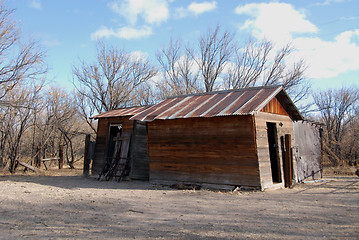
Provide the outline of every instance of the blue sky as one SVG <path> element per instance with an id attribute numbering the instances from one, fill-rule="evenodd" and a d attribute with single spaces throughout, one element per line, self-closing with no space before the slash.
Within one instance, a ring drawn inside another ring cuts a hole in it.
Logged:
<path id="1" fill-rule="evenodd" d="M 155 54 L 161 47 L 166 46 L 171 36 L 193 44 L 199 36 L 209 28 L 213 28 L 218 24 L 224 29 L 236 33 L 236 39 L 239 43 L 243 43 L 250 37 L 261 39 L 265 38 L 274 41 L 278 46 L 290 42 L 296 48 L 295 59 L 303 58 L 308 66 L 307 77 L 312 81 L 314 89 L 323 88 L 338 88 L 342 86 L 359 85 L 359 0 L 316 0 L 260 1 L 224 0 L 219 1 L 155 0 L 6 0 L 7 7 L 15 9 L 14 17 L 22 31 L 23 38 L 37 40 L 47 53 L 46 59 L 50 68 L 48 78 L 55 84 L 72 89 L 72 66 L 79 63 L 79 58 L 91 62 L 95 60 L 96 47 L 96 40 L 100 39 L 107 43 L 123 48 L 129 52 L 136 52 L 149 57 L 156 65 Z"/>

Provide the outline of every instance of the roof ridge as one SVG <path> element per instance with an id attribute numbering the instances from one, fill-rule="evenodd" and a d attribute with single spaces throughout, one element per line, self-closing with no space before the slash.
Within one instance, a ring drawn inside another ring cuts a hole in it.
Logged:
<path id="1" fill-rule="evenodd" d="M 142 105 L 144 106 L 139 106 L 125 107 L 114 109 L 100 113 L 97 114 L 90 117 L 90 119 L 96 119 L 106 117 L 115 117 L 128 115 L 130 112 L 130 115 L 138 113 L 136 111 L 142 110 L 140 111 L 142 111 L 152 106 L 150 105 Z M 119 115 L 113 113 L 118 113 L 116 112 L 121 112 L 121 114 Z"/>
<path id="2" fill-rule="evenodd" d="M 231 89 L 215 91 L 198 93 L 184 95 L 172 96 L 165 98 L 168 99 L 177 98 L 181 97 L 198 96 L 208 95 L 226 93 L 235 92 L 253 90 L 267 89 L 274 88 L 283 88 L 283 85 L 272 85 L 268 86 L 260 86 L 241 88 L 235 89 Z"/>

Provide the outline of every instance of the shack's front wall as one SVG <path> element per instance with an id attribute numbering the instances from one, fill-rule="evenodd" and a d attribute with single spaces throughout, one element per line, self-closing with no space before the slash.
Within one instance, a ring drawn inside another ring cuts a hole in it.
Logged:
<path id="1" fill-rule="evenodd" d="M 292 147 L 294 145 L 293 122 L 289 116 L 264 112 L 259 112 L 254 115 L 255 120 L 256 132 L 256 141 L 258 158 L 260 175 L 262 190 L 274 187 L 274 185 L 277 187 L 284 187 L 284 179 L 283 157 L 284 153 L 281 139 L 287 134 L 291 134 Z M 280 183 L 273 183 L 272 176 L 269 148 L 267 128 L 267 122 L 271 123 L 275 123 L 276 128 L 277 132 L 277 140 L 278 146 L 277 146 L 280 165 L 279 168 L 280 169 L 281 181 Z M 296 165 L 294 160 L 293 163 L 293 174 L 295 174 Z M 293 175 L 294 180 L 296 175 Z"/>
<path id="2" fill-rule="evenodd" d="M 127 131 L 132 133 L 133 127 L 133 121 L 129 121 L 129 117 L 122 117 L 120 118 L 100 118 L 98 121 L 98 126 L 96 139 L 95 152 L 94 158 L 92 163 L 92 167 L 91 171 L 92 175 L 96 175 L 100 174 L 102 170 L 106 160 L 108 148 L 109 138 L 110 125 L 113 124 L 122 124 L 123 131 Z"/>
<path id="3" fill-rule="evenodd" d="M 243 185 L 247 186 L 260 187 L 259 171 L 256 153 L 253 119 L 252 116 L 229 116 L 225 117 L 196 118 L 165 120 L 158 120 L 148 123 L 148 143 L 150 162 L 150 180 L 159 180 L 183 182 L 193 182 L 228 185 Z"/>

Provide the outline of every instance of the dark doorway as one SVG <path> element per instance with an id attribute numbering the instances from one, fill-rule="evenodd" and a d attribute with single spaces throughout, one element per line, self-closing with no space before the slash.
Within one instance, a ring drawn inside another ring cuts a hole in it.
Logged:
<path id="1" fill-rule="evenodd" d="M 271 167 L 272 179 L 273 183 L 278 183 L 282 182 L 281 175 L 279 157 L 278 145 L 278 141 L 276 125 L 275 123 L 267 122 L 267 132 L 269 148 L 270 159 Z"/>
<path id="2" fill-rule="evenodd" d="M 120 124 L 113 125 L 111 124 L 109 131 L 108 149 L 108 153 L 104 167 L 98 179 L 100 180 L 104 178 L 106 180 L 116 179 L 117 181 L 121 181 L 122 179 L 130 174 L 130 166 L 129 155 L 128 157 L 129 152 L 131 136 L 131 131 L 124 131 Z"/>
<path id="3" fill-rule="evenodd" d="M 122 125 L 120 124 L 111 124 L 109 131 L 108 147 L 107 152 L 107 158 L 111 158 L 113 157 L 116 143 L 116 139 L 115 139 L 120 132 L 121 135 L 122 129 Z"/>

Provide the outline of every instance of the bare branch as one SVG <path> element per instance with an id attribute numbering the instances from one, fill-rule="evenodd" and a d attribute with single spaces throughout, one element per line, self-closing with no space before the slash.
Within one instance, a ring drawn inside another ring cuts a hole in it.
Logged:
<path id="1" fill-rule="evenodd" d="M 224 68 L 230 59 L 232 55 L 234 47 L 233 42 L 234 35 L 227 31 L 220 33 L 220 27 L 218 26 L 213 30 L 209 29 L 206 35 L 202 35 L 199 41 L 199 52 L 197 56 L 196 52 L 192 49 L 187 47 L 187 54 L 196 62 L 201 74 L 205 89 L 206 93 L 214 90 L 215 83 L 221 73 L 223 72 Z"/>
<path id="2" fill-rule="evenodd" d="M 133 96 L 136 95 L 136 89 L 157 74 L 157 70 L 151 66 L 147 59 L 139 57 L 135 57 L 123 50 L 105 46 L 106 45 L 99 41 L 97 48 L 97 62 L 90 64 L 84 61 L 78 66 L 73 66 L 73 72 L 74 78 L 73 83 L 76 89 L 77 94 L 79 111 L 93 129 L 94 127 L 89 118 L 93 113 L 107 111 L 130 105 L 133 105 Z"/>

